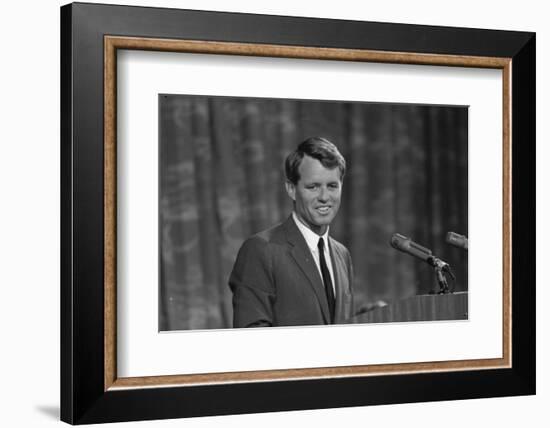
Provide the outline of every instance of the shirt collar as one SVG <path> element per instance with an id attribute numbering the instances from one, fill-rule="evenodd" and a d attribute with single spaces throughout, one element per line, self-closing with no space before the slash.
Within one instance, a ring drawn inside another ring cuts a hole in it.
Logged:
<path id="1" fill-rule="evenodd" d="M 311 251 L 318 251 L 318 246 L 319 238 L 323 238 L 325 242 L 325 248 L 328 248 L 328 238 L 329 226 L 325 233 L 321 236 L 317 234 L 310 229 L 301 222 L 298 218 L 295 212 L 293 210 L 292 216 L 294 221 L 304 238 L 307 244 Z"/>

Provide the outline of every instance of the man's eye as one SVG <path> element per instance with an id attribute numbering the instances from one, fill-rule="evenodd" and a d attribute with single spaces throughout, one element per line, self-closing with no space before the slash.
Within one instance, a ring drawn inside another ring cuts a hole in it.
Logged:
<path id="1" fill-rule="evenodd" d="M 317 186 L 315 185 L 308 185 L 307 184 L 306 189 L 310 189 L 311 190 L 316 189 Z"/>

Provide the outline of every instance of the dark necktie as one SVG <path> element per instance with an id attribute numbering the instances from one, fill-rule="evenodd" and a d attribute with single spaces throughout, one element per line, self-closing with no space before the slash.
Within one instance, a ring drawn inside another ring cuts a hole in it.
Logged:
<path id="1" fill-rule="evenodd" d="M 320 263 L 324 286 L 329 308 L 330 316 L 331 317 L 330 322 L 333 323 L 335 314 L 335 300 L 334 291 L 330 274 L 325 258 L 324 251 L 324 241 L 321 237 L 318 242 L 319 257 Z"/>

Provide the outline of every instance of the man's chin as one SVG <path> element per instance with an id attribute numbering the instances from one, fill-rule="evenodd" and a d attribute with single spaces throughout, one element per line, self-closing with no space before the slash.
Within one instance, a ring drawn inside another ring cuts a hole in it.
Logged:
<path id="1" fill-rule="evenodd" d="M 315 233 L 319 233 L 319 229 L 327 228 L 331 223 L 334 217 L 333 215 L 327 215 L 323 216 L 316 213 L 310 213 L 310 217 L 299 217 L 299 220 L 304 224 L 310 229 L 314 231 Z"/>
<path id="2" fill-rule="evenodd" d="M 332 221 L 334 217 L 332 216 L 316 216 L 314 219 L 314 223 L 313 223 L 315 226 L 320 227 L 329 226 Z"/>

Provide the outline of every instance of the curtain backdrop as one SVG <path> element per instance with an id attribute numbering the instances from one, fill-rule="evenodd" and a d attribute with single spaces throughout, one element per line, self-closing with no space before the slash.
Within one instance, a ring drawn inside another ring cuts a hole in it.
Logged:
<path id="1" fill-rule="evenodd" d="M 232 307 L 228 279 L 239 248 L 246 238 L 287 218 L 293 209 L 284 187 L 284 159 L 301 141 L 311 136 L 323 136 L 336 144 L 347 162 L 340 210 L 329 232 L 350 250 L 355 270 L 354 289 L 357 308 L 368 308 L 380 301 L 389 302 L 428 292 L 436 287 L 433 271 L 428 265 L 394 249 L 388 244 L 392 233 L 400 233 L 429 248 L 438 256 L 451 264 L 457 277 L 456 290 L 467 290 L 467 252 L 444 244 L 447 231 L 468 235 L 468 112 L 466 107 L 429 106 L 379 103 L 360 103 L 172 95 L 159 95 L 160 136 L 159 147 L 159 249 L 160 253 L 159 304 L 159 328 L 165 330 L 226 328 L 232 326 Z"/>

